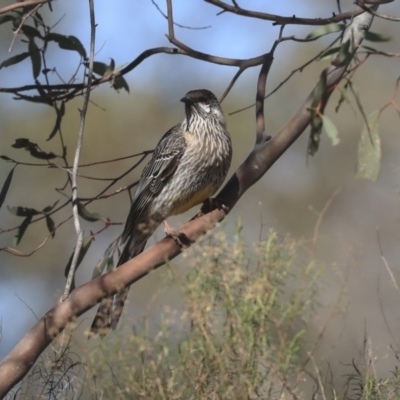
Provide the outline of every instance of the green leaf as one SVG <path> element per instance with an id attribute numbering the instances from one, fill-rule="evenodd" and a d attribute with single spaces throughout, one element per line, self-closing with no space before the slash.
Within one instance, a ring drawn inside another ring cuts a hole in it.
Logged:
<path id="1" fill-rule="evenodd" d="M 74 36 L 71 35 L 67 38 L 73 43 L 73 47 L 74 45 L 76 51 L 85 59 L 87 58 L 87 54 L 85 49 L 79 39 Z"/>
<path id="2" fill-rule="evenodd" d="M 56 119 L 55 124 L 49 136 L 46 140 L 47 141 L 51 140 L 56 134 L 59 130 L 61 125 L 62 119 L 65 113 L 65 102 L 63 101 L 62 100 L 60 108 L 56 107 L 55 106 L 56 115 Z"/>
<path id="3" fill-rule="evenodd" d="M 92 280 L 97 278 L 102 275 L 104 271 L 108 272 L 114 269 L 114 265 L 113 256 L 108 254 L 106 253 L 98 262 L 95 267 L 93 271 L 92 278 Z"/>
<path id="4" fill-rule="evenodd" d="M 94 73 L 102 77 L 105 73 L 108 67 L 105 63 L 94 61 L 93 64 L 93 73 Z"/>
<path id="5" fill-rule="evenodd" d="M 40 212 L 32 208 L 23 207 L 19 206 L 15 206 L 13 207 L 7 206 L 8 211 L 12 214 L 17 216 L 30 217 L 40 214 Z"/>
<path id="6" fill-rule="evenodd" d="M 340 141 L 337 129 L 331 120 L 325 115 L 321 114 L 320 116 L 322 119 L 323 127 L 327 134 L 327 135 L 331 140 L 333 146 L 336 146 Z"/>
<path id="7" fill-rule="evenodd" d="M 46 224 L 49 231 L 49 234 L 50 232 L 53 239 L 55 236 L 55 226 L 54 221 L 50 216 L 46 215 Z"/>
<path id="8" fill-rule="evenodd" d="M 330 48 L 319 57 L 319 60 L 323 60 L 329 58 L 330 58 L 330 56 L 339 52 L 341 48 L 341 45 L 339 45 Z"/>
<path id="9" fill-rule="evenodd" d="M 341 25 L 334 23 L 330 23 L 332 24 L 325 25 L 317 28 L 311 32 L 306 36 L 306 39 L 311 39 L 316 38 L 332 33 L 343 31 L 346 27 L 345 25 Z"/>
<path id="10" fill-rule="evenodd" d="M 387 35 L 375 33 L 373 32 L 367 31 L 363 33 L 364 40 L 375 42 L 386 42 L 391 40 L 391 37 Z"/>
<path id="11" fill-rule="evenodd" d="M 31 26 L 27 25 L 23 25 L 21 28 L 21 31 L 30 39 L 34 37 L 37 37 L 42 38 L 42 36 L 40 32 L 35 28 Z"/>
<path id="12" fill-rule="evenodd" d="M 311 106 L 311 107 L 315 109 L 319 104 L 322 98 L 326 91 L 327 85 L 327 74 L 326 70 L 323 70 L 320 76 L 319 82 L 318 83 L 314 90 L 313 95 L 313 100 Z"/>
<path id="13" fill-rule="evenodd" d="M 96 213 L 92 213 L 87 210 L 84 206 L 83 204 L 78 201 L 78 214 L 84 219 L 90 222 L 94 222 L 99 220 L 103 218 L 102 217 L 100 214 Z"/>
<path id="14" fill-rule="evenodd" d="M 108 247 L 105 252 L 103 256 L 97 263 L 93 271 L 92 276 L 92 280 L 98 277 L 102 274 L 104 270 L 109 271 L 110 269 L 110 263 L 113 268 L 113 256 L 111 253 L 112 247 L 113 249 L 114 242 L 112 242 Z"/>
<path id="15" fill-rule="evenodd" d="M 0 194 L 0 209 L 2 205 L 3 204 L 9 189 L 12 179 L 14 171 L 16 167 L 16 164 L 11 170 L 8 175 L 2 188 Z"/>
<path id="16" fill-rule="evenodd" d="M 112 87 L 117 91 L 121 90 L 119 89 L 125 89 L 129 94 L 129 86 L 124 78 L 125 77 L 119 76 L 115 78 L 112 84 Z"/>
<path id="17" fill-rule="evenodd" d="M 54 33 L 50 32 L 45 38 L 46 41 L 53 41 L 57 43 L 60 48 L 66 50 L 70 50 L 78 52 L 81 56 L 81 57 L 85 59 L 87 58 L 86 51 L 81 42 L 76 37 L 71 35 L 69 36 L 62 35 L 57 33 Z"/>
<path id="18" fill-rule="evenodd" d="M 75 273 L 78 268 L 86 254 L 93 240 L 93 236 L 90 236 L 83 239 L 82 247 L 81 247 L 78 258 L 76 267 L 75 271 Z M 73 251 L 67 264 L 65 268 L 64 274 L 67 279 L 71 267 L 72 261 L 74 255 L 74 251 Z M 73 281 L 71 286 L 71 290 L 74 290 L 75 286 L 75 281 L 73 277 Z"/>
<path id="19" fill-rule="evenodd" d="M 32 63 L 33 76 L 35 80 L 37 79 L 40 73 L 41 67 L 41 56 L 38 48 L 35 43 L 33 37 L 29 42 L 28 48 L 29 50 Z"/>
<path id="20" fill-rule="evenodd" d="M 0 69 L 6 67 L 16 64 L 22 61 L 31 55 L 30 54 L 29 52 L 24 52 L 9 58 L 1 63 L 0 65 Z"/>
<path id="21" fill-rule="evenodd" d="M 353 55 L 350 51 L 350 40 L 347 41 L 340 45 L 340 48 L 338 53 L 332 62 L 332 65 L 338 66 L 343 66 L 350 63 L 350 62 L 353 57 Z"/>
<path id="22" fill-rule="evenodd" d="M 312 156 L 316 153 L 319 147 L 320 138 L 322 130 L 323 123 L 320 114 L 317 114 L 315 112 L 311 120 L 311 130 L 309 138 L 308 149 L 308 153 Z"/>
<path id="23" fill-rule="evenodd" d="M 381 151 L 381 145 L 379 133 L 379 122 L 380 112 L 378 110 L 368 116 L 367 121 L 368 125 L 364 125 L 361 134 L 358 146 L 358 156 L 356 172 L 356 178 L 370 179 L 375 182 L 378 177 L 380 171 Z"/>
<path id="24" fill-rule="evenodd" d="M 14 14 L 5 14 L 0 16 L 0 25 L 7 22 L 12 21 L 13 21 L 17 18 L 19 18 Z"/>
<path id="25" fill-rule="evenodd" d="M 23 236 L 26 231 L 27 227 L 30 225 L 33 215 L 30 215 L 26 217 L 18 229 L 17 235 L 15 236 L 14 241 L 14 246 L 17 246 L 20 242 Z"/>

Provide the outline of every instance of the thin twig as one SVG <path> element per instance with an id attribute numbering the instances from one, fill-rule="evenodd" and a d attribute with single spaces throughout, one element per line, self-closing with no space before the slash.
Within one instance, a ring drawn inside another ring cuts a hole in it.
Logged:
<path id="1" fill-rule="evenodd" d="M 392 282 L 396 290 L 399 292 L 399 286 L 398 286 L 392 271 L 384 255 L 383 250 L 381 244 L 380 238 L 379 229 L 380 228 L 376 227 L 377 241 L 381 257 L 385 267 L 386 268 L 388 272 Z"/>
<path id="2" fill-rule="evenodd" d="M 16 40 L 19 33 L 21 29 L 24 25 L 27 19 L 39 9 L 39 8 L 43 5 L 39 4 L 38 5 L 24 15 L 22 16 L 21 21 L 18 27 L 14 32 L 13 34 L 13 38 L 8 51 L 11 52 Z"/>
<path id="3" fill-rule="evenodd" d="M 370 13 L 376 17 L 387 20 L 392 21 L 396 21 L 396 22 L 400 21 L 400 17 L 395 17 L 379 13 L 369 7 L 365 6 L 362 1 L 355 1 L 355 4 L 362 8 L 364 10 Z"/>
<path id="4" fill-rule="evenodd" d="M 89 103 L 91 88 L 93 69 L 95 46 L 95 34 L 96 28 L 94 8 L 94 0 L 89 0 L 91 34 L 90 45 L 90 53 L 89 62 L 88 81 L 83 106 L 81 112 L 81 118 L 77 144 L 75 152 L 73 169 L 71 178 L 72 182 L 72 208 L 75 228 L 77 236 L 77 240 L 73 257 L 68 275 L 62 300 L 65 301 L 69 296 L 77 264 L 83 241 L 83 232 L 81 228 L 78 210 L 77 176 L 80 154 L 82 147 L 84 132 L 85 121 Z"/>
<path id="5" fill-rule="evenodd" d="M 43 5 L 43 4 L 51 2 L 53 0 L 26 0 L 28 1 L 19 2 L 6 6 L 0 9 L 0 14 L 3 14 L 9 11 L 16 9 L 33 5 Z"/>
<path id="6" fill-rule="evenodd" d="M 174 25 L 179 27 L 181 28 L 195 30 L 202 30 L 206 29 L 211 28 L 211 26 L 197 27 L 193 27 L 184 25 L 174 22 Z M 167 14 L 164 13 L 156 2 L 155 0 L 151 0 L 152 3 L 163 17 L 166 19 L 168 19 L 168 18 Z"/>
<path id="7" fill-rule="evenodd" d="M 263 20 L 274 21 L 273 25 L 285 25 L 289 24 L 302 25 L 309 25 L 316 26 L 339 22 L 353 18 L 364 12 L 363 8 L 358 7 L 353 10 L 326 18 L 306 18 L 296 17 L 295 15 L 288 17 L 256 11 L 249 10 L 229 4 L 219 0 L 205 0 L 206 3 L 212 4 L 226 12 L 230 12 L 239 15 Z M 382 0 L 383 3 L 388 0 Z"/>

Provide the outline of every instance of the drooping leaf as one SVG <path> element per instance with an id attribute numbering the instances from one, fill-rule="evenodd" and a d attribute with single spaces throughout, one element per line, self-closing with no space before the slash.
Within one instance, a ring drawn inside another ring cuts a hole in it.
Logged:
<path id="1" fill-rule="evenodd" d="M 65 102 L 63 101 L 62 100 L 60 108 L 56 107 L 55 106 L 56 116 L 56 121 L 51 133 L 47 139 L 47 141 L 51 140 L 59 130 L 61 125 L 62 119 L 65 113 Z"/>
<path id="2" fill-rule="evenodd" d="M 351 105 L 351 103 L 347 94 L 348 84 L 345 84 L 343 88 L 343 89 L 338 88 L 341 94 L 337 105 L 335 109 L 335 111 L 337 114 L 343 102 L 345 102 Z"/>
<path id="3" fill-rule="evenodd" d="M 40 32 L 35 28 L 29 25 L 25 25 L 25 24 L 21 27 L 21 31 L 30 39 L 34 37 L 37 37 L 41 38 L 42 36 Z"/>
<path id="4" fill-rule="evenodd" d="M 352 58 L 353 58 L 353 54 L 350 51 L 350 45 L 351 41 L 349 40 L 340 45 L 340 48 L 338 53 L 332 61 L 332 64 L 339 67 L 339 66 L 343 66 L 350 63 Z"/>
<path id="5" fill-rule="evenodd" d="M 57 43 L 60 48 L 66 50 L 70 50 L 78 52 L 80 54 L 82 58 L 86 59 L 87 58 L 86 51 L 81 42 L 76 37 L 71 35 L 69 36 L 62 35 L 57 33 L 50 32 L 47 36 L 46 34 L 45 40 L 49 41 L 53 41 Z"/>
<path id="6" fill-rule="evenodd" d="M 103 218 L 102 217 L 99 213 L 92 213 L 88 211 L 82 203 L 78 201 L 78 214 L 84 219 L 90 222 L 94 222 L 99 220 Z"/>
<path id="7" fill-rule="evenodd" d="M 53 239 L 55 236 L 55 227 L 54 220 L 48 215 L 46 215 L 46 224 L 49 231 L 49 234 L 50 232 Z"/>
<path id="8" fill-rule="evenodd" d="M 306 39 L 311 39 L 316 38 L 332 33 L 343 31 L 346 27 L 345 25 L 335 24 L 337 23 L 332 23 L 317 28 L 315 29 L 306 36 Z"/>
<path id="9" fill-rule="evenodd" d="M 93 271 L 92 276 L 92 280 L 98 277 L 102 274 L 104 270 L 108 271 L 110 263 L 113 265 L 113 256 L 111 253 L 111 251 L 114 245 L 113 241 L 107 248 L 103 256 L 97 263 Z"/>
<path id="10" fill-rule="evenodd" d="M 108 255 L 104 255 L 98 262 L 95 267 L 92 274 L 92 280 L 95 279 L 101 275 L 105 268 L 108 263 L 108 259 L 109 257 Z"/>
<path id="11" fill-rule="evenodd" d="M 322 130 L 323 122 L 322 124 L 322 119 L 320 115 L 315 113 L 312 118 L 311 121 L 311 130 L 309 138 L 308 149 L 308 153 L 312 156 L 316 153 L 319 147 L 320 138 Z"/>
<path id="12" fill-rule="evenodd" d="M 0 15 L 0 25 L 2 24 L 10 21 L 14 21 L 17 17 L 16 15 L 11 13 L 6 13 L 8 14 Z"/>
<path id="13" fill-rule="evenodd" d="M 2 205 L 3 204 L 9 189 L 12 179 L 14 171 L 16 167 L 16 164 L 11 170 L 8 175 L 1 190 L 0 195 L 0 209 Z"/>
<path id="14" fill-rule="evenodd" d="M 100 62 L 94 61 L 93 64 L 93 72 L 98 75 L 103 77 L 108 67 L 107 64 Z"/>
<path id="15" fill-rule="evenodd" d="M 330 48 L 319 57 L 319 60 L 323 60 L 329 58 L 334 54 L 338 53 L 340 51 L 341 45 L 339 45 Z"/>
<path id="16" fill-rule="evenodd" d="M 391 37 L 387 35 L 375 33 L 370 31 L 365 31 L 363 32 L 364 40 L 375 42 L 386 42 L 391 40 Z"/>
<path id="17" fill-rule="evenodd" d="M 30 56 L 30 52 L 23 52 L 25 53 L 21 53 L 9 58 L 1 63 L 0 65 L 0 69 L 6 67 L 16 64 L 24 60 L 28 57 Z"/>
<path id="18" fill-rule="evenodd" d="M 78 268 L 87 252 L 93 240 L 93 236 L 89 236 L 85 238 L 84 237 L 81 249 L 79 253 L 79 254 L 76 266 L 75 273 Z M 65 268 L 64 276 L 67 278 L 71 267 L 74 254 L 74 250 L 71 254 L 70 258 Z M 75 286 L 75 278 L 74 277 L 72 283 L 71 287 L 71 290 L 74 290 Z"/>
<path id="19" fill-rule="evenodd" d="M 14 246 L 17 246 L 20 242 L 27 228 L 30 224 L 33 216 L 31 215 L 30 215 L 25 218 L 20 226 L 19 226 L 17 234 L 14 238 Z"/>
<path id="20" fill-rule="evenodd" d="M 19 206 L 7 206 L 8 211 L 12 214 L 16 216 L 30 217 L 40 214 L 40 212 L 32 208 L 23 207 Z"/>
<path id="21" fill-rule="evenodd" d="M 340 141 L 338 134 L 337 128 L 336 127 L 330 119 L 325 115 L 321 114 L 320 116 L 322 119 L 323 127 L 327 134 L 327 135 L 331 140 L 333 146 L 336 146 Z"/>
<path id="22" fill-rule="evenodd" d="M 84 47 L 78 38 L 72 35 L 71 35 L 67 38 L 73 43 L 73 47 L 74 45 L 76 51 L 85 59 L 87 58 L 87 54 L 85 49 Z"/>
<path id="23" fill-rule="evenodd" d="M 315 109 L 319 104 L 321 100 L 323 95 L 325 94 L 327 85 L 327 74 L 326 70 L 323 70 L 320 76 L 319 82 L 318 83 L 314 90 L 313 95 L 313 99 L 311 107 Z"/>
<path id="24" fill-rule="evenodd" d="M 374 181 L 377 179 L 380 171 L 381 151 L 381 145 L 379 133 L 379 120 L 380 114 L 378 109 L 367 118 L 368 124 L 363 127 L 359 141 L 358 148 L 358 156 L 356 172 L 356 178 L 368 179 Z"/>
<path id="25" fill-rule="evenodd" d="M 30 54 L 32 65 L 33 75 L 34 79 L 37 79 L 40 73 L 41 67 L 41 56 L 38 48 L 35 43 L 34 38 L 30 39 L 28 47 Z"/>
<path id="26" fill-rule="evenodd" d="M 112 86 L 116 91 L 119 91 L 121 89 L 125 89 L 129 94 L 129 86 L 124 78 L 125 77 L 119 76 L 114 79 Z"/>

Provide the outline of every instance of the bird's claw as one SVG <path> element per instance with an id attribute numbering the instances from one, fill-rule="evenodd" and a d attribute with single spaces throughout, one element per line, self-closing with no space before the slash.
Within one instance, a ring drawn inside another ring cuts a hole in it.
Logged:
<path id="1" fill-rule="evenodd" d="M 170 226 L 166 220 L 163 221 L 164 225 L 164 232 L 166 236 L 172 238 L 179 247 L 182 248 L 186 247 L 190 245 L 190 241 L 187 236 L 183 233 Z"/>
<path id="2" fill-rule="evenodd" d="M 217 198 L 209 198 L 207 199 L 206 199 L 202 206 L 201 211 L 202 214 L 206 214 L 216 209 L 223 210 L 228 215 L 229 209 L 225 204 L 224 205 L 221 199 Z"/>

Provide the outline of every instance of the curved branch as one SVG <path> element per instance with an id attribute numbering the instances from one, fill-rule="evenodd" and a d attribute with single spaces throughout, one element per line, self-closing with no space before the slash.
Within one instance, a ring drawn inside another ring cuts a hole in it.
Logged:
<path id="1" fill-rule="evenodd" d="M 228 12 L 247 17 L 270 21 L 274 21 L 274 25 L 287 25 L 291 24 L 304 25 L 324 25 L 332 23 L 337 23 L 345 20 L 354 18 L 364 12 L 365 8 L 361 7 L 357 7 L 353 10 L 335 15 L 334 13 L 331 17 L 323 18 L 303 18 L 294 16 L 287 17 L 261 12 L 248 10 L 238 6 L 235 2 L 231 5 L 220 0 L 205 0 L 205 2 L 213 5 L 222 9 L 222 12 Z M 392 0 L 370 0 L 368 1 L 364 1 L 365 4 L 372 4 L 378 5 L 394 1 Z"/>
<path id="2" fill-rule="evenodd" d="M 15 9 L 29 6 L 42 5 L 46 3 L 49 3 L 53 0 L 26 0 L 28 1 L 19 2 L 6 6 L 2 7 L 0 10 L 0 14 L 3 14 L 10 11 L 15 10 Z"/>
<path id="3" fill-rule="evenodd" d="M 103 298 L 115 293 L 122 288 L 132 284 L 140 279 L 156 268 L 164 264 L 166 259 L 172 259 L 180 254 L 181 250 L 172 239 L 165 238 L 138 256 L 113 271 L 83 285 L 74 290 L 66 301 L 55 306 L 42 317 L 15 347 L 0 365 L 0 398 L 4 397 L 10 389 L 24 377 L 42 352 L 61 331 L 71 322 L 98 303 Z M 260 144 L 256 144 L 254 149 L 228 182 L 218 196 L 230 211 L 247 189 L 260 179 L 277 160 L 303 132 L 311 120 L 311 113 L 309 109 L 314 98 L 314 89 L 297 112 L 273 139 Z M 192 243 L 212 228 L 225 217 L 225 212 L 221 209 L 216 209 L 185 224 L 181 230 Z M 362 40 L 364 31 L 369 29 L 372 22 L 373 16 L 366 12 L 354 19 L 345 35 L 344 40 L 353 40 L 353 50 L 355 51 Z M 327 81 L 326 89 L 321 99 L 321 110 L 325 106 L 332 92 L 345 73 L 347 65 L 338 67 L 332 64 L 326 69 Z M 258 80 L 264 79 L 261 73 Z"/>

